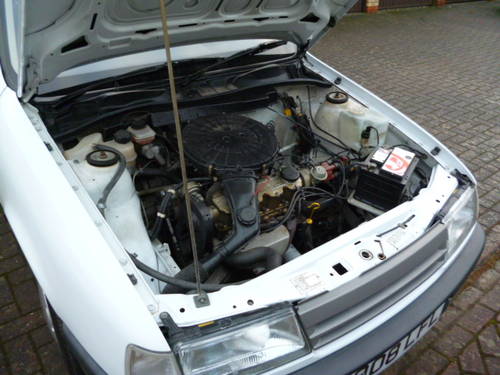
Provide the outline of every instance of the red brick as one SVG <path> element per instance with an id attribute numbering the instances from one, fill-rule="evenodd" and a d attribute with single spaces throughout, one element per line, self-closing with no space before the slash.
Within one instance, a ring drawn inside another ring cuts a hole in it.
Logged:
<path id="1" fill-rule="evenodd" d="M 495 375 L 500 374 L 500 358 L 496 357 L 486 357 L 485 360 L 486 366 L 488 370 L 490 375 Z"/>
<path id="2" fill-rule="evenodd" d="M 446 369 L 441 375 L 460 375 L 460 373 L 458 367 L 456 363 L 450 363 L 450 364 Z"/>
<path id="3" fill-rule="evenodd" d="M 454 357 L 459 354 L 466 345 L 472 339 L 473 335 L 465 330 L 458 326 L 453 326 L 449 331 L 445 333 L 431 345 L 440 353 L 444 354 L 450 358 Z"/>
<path id="4" fill-rule="evenodd" d="M 43 317 L 40 311 L 35 311 L 37 312 L 32 312 L 26 315 L 0 326 L 0 338 L 2 341 L 6 341 L 18 336 L 22 335 L 35 329 L 45 324 Z"/>
<path id="5" fill-rule="evenodd" d="M 13 235 L 12 233 L 6 233 L 0 235 L 0 261 L 2 260 L 18 254 L 20 250 L 19 250 L 18 246 L 17 241 Z"/>
<path id="6" fill-rule="evenodd" d="M 410 368 L 405 371 L 405 375 L 424 375 L 437 374 L 447 367 L 449 361 L 445 357 L 429 348 L 423 353 L 417 361 L 412 364 Z"/>
<path id="7" fill-rule="evenodd" d="M 443 331 L 450 327 L 451 324 L 459 317 L 463 314 L 463 312 L 455 307 L 453 306 L 448 306 L 448 307 L 434 327 L 434 329 L 435 329 L 442 332 Z"/>
<path id="8" fill-rule="evenodd" d="M 8 305 L 1 307 L 0 310 L 0 324 L 10 321 L 20 316 L 17 306 L 13 303 Z"/>
<path id="9" fill-rule="evenodd" d="M 7 278 L 9 282 L 11 285 L 15 285 L 21 283 L 25 281 L 34 279 L 34 275 L 28 265 L 18 269 L 7 274 Z"/>
<path id="10" fill-rule="evenodd" d="M 453 300 L 452 304 L 457 307 L 463 310 L 466 310 L 476 302 L 483 294 L 481 291 L 474 287 L 470 286 L 465 289 L 458 294 Z"/>
<path id="11" fill-rule="evenodd" d="M 484 291 L 488 291 L 489 290 L 497 283 L 500 278 L 500 274 L 494 269 L 489 269 L 484 272 L 481 275 L 478 279 L 475 284 L 478 288 Z"/>
<path id="12" fill-rule="evenodd" d="M 17 255 L 0 261 L 0 275 L 7 273 L 20 268 L 27 263 L 22 255 Z"/>
<path id="13" fill-rule="evenodd" d="M 68 374 L 67 369 L 61 355 L 56 343 L 51 343 L 40 348 L 39 352 L 42 362 L 44 369 L 44 373 L 48 375 L 64 375 Z"/>
<path id="14" fill-rule="evenodd" d="M 43 326 L 41 327 L 36 329 L 30 333 L 30 337 L 31 336 L 36 347 L 40 347 L 50 343 L 54 342 L 54 340 L 47 326 Z"/>
<path id="15" fill-rule="evenodd" d="M 500 311 L 500 285 L 497 285 L 482 298 L 481 298 L 480 302 L 484 305 L 491 309 L 496 311 Z"/>
<path id="16" fill-rule="evenodd" d="M 494 319 L 495 313 L 491 310 L 487 308 L 480 305 L 475 305 L 461 318 L 459 319 L 457 323 L 464 328 L 465 328 L 474 333 L 479 332 L 490 320 Z"/>
<path id="17" fill-rule="evenodd" d="M 494 324 L 491 324 L 482 331 L 479 336 L 478 339 L 480 347 L 483 353 L 496 356 L 500 356 L 500 339 Z"/>
<path id="18" fill-rule="evenodd" d="M 459 357 L 461 366 L 463 371 L 484 374 L 485 372 L 480 353 L 478 349 L 477 343 L 474 341 L 468 345 L 464 351 Z"/>
<path id="19" fill-rule="evenodd" d="M 23 336 L 3 344 L 8 357 L 11 370 L 13 374 L 28 374 L 41 369 L 41 366 L 37 358 L 35 350 L 27 336 Z"/>
<path id="20" fill-rule="evenodd" d="M 14 299 L 10 288 L 5 277 L 0 277 L 0 306 L 6 305 L 12 303 Z"/>
<path id="21" fill-rule="evenodd" d="M 40 302 L 38 294 L 38 288 L 32 280 L 30 280 L 18 285 L 13 288 L 14 297 L 22 313 L 26 313 L 40 308 Z"/>

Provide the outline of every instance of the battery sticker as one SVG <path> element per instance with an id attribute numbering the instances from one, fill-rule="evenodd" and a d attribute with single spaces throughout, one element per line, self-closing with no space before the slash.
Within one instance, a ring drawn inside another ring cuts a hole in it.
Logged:
<path id="1" fill-rule="evenodd" d="M 398 147 L 393 149 L 391 154 L 385 162 L 381 169 L 392 174 L 396 175 L 401 177 L 404 176 L 407 170 L 415 156 L 413 152 L 408 151 Z"/>
<path id="2" fill-rule="evenodd" d="M 305 272 L 295 277 L 290 280 L 292 284 L 302 295 L 306 296 L 317 293 L 326 289 L 322 279 L 318 274 L 310 272 Z"/>
<path id="3" fill-rule="evenodd" d="M 384 163 L 391 152 L 390 150 L 382 148 L 379 148 L 373 155 L 371 159 L 373 161 L 381 163 Z"/>
<path id="4" fill-rule="evenodd" d="M 401 228 L 397 228 L 399 229 L 394 230 L 392 234 L 385 240 L 397 250 L 399 250 L 401 242 L 405 239 L 405 230 Z"/>

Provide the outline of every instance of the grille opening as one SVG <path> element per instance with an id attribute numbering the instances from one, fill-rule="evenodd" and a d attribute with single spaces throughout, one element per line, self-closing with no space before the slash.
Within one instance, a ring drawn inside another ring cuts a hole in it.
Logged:
<path id="1" fill-rule="evenodd" d="M 331 267 L 340 275 L 342 275 L 348 272 L 348 270 L 340 263 L 338 263 Z"/>

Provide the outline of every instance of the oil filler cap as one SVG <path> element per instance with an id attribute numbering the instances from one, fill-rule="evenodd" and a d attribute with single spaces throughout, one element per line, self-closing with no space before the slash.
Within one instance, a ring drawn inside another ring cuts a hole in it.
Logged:
<path id="1" fill-rule="evenodd" d="M 90 165 L 98 167 L 106 167 L 114 165 L 118 162 L 118 156 L 111 152 L 102 150 L 97 150 L 90 153 L 86 155 L 86 160 Z"/>
<path id="2" fill-rule="evenodd" d="M 287 165 L 280 171 L 282 178 L 289 182 L 294 182 L 298 180 L 300 176 L 300 174 L 298 170 L 294 167 L 290 165 Z"/>
<path id="3" fill-rule="evenodd" d="M 256 221 L 257 217 L 257 213 L 254 207 L 250 206 L 248 206 L 240 209 L 237 214 L 239 222 L 245 225 L 253 225 Z"/>
<path id="4" fill-rule="evenodd" d="M 113 134 L 113 138 L 115 141 L 116 142 L 120 144 L 126 144 L 132 140 L 132 136 L 130 132 L 124 129 L 120 129 Z"/>

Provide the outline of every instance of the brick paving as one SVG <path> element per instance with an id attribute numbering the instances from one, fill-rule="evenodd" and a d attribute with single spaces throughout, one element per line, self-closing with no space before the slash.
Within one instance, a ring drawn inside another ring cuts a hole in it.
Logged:
<path id="1" fill-rule="evenodd" d="M 469 166 L 479 180 L 480 206 L 480 221 L 487 232 L 487 244 L 479 264 L 438 324 L 419 344 L 387 371 L 383 375 L 404 374 L 413 375 L 500 374 L 500 341 L 499 337 L 500 303 L 500 187 L 500 62 L 500 2 L 479 2 L 435 8 L 423 8 L 384 12 L 373 15 L 360 14 L 347 17 L 314 48 L 315 55 L 375 93 L 415 120 L 442 141 Z"/>
<path id="2" fill-rule="evenodd" d="M 480 203 L 480 220 L 487 232 L 486 249 L 477 267 L 438 324 L 419 344 L 383 375 L 399 374 L 424 375 L 486 374 L 491 375 L 500 374 L 500 341 L 499 336 L 500 304 L 500 187 L 500 171 L 498 162 L 500 153 L 500 2 L 480 2 L 447 6 L 441 9 L 429 8 L 384 12 L 374 15 L 353 15 L 347 17 L 314 48 L 318 56 L 403 111 L 436 136 L 461 157 L 474 172 L 479 181 Z M 0 374 L 65 374 L 56 344 L 52 340 L 42 318 L 34 280 L 5 219 L 0 212 Z"/>

